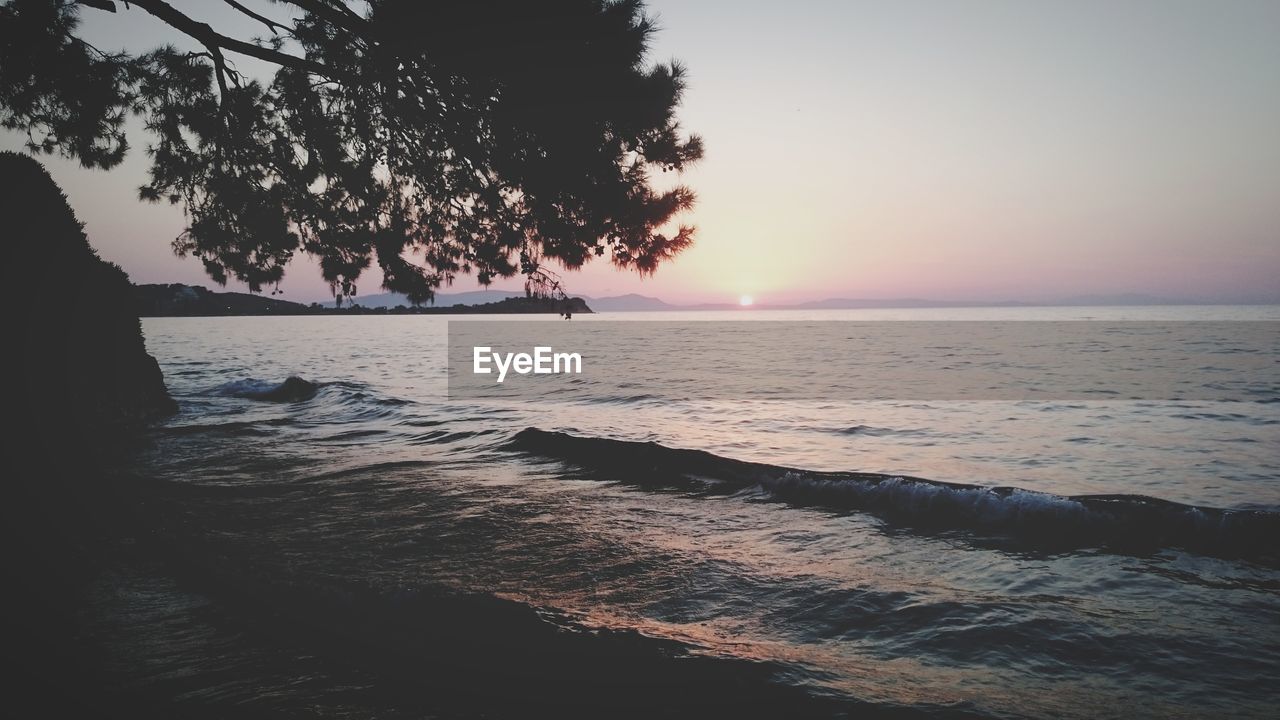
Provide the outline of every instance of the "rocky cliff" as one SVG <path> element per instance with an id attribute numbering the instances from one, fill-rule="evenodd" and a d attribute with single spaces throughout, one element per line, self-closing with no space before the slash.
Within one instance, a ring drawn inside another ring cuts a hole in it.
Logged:
<path id="1" fill-rule="evenodd" d="M 119 267 L 98 258 L 62 191 L 37 161 L 25 155 L 3 151 L 0 160 L 0 226 L 3 237 L 5 288 L 8 292 L 9 356 L 18 374 L 9 414 L 34 432 L 67 450 L 65 443 L 89 443 L 119 434 L 148 420 L 176 411 L 176 405 L 167 392 L 158 363 L 146 351 L 129 278 Z"/>

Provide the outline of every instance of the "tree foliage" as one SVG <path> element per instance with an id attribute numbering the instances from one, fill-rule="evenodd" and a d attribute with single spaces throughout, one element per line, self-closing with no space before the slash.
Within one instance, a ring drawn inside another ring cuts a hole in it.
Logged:
<path id="1" fill-rule="evenodd" d="M 138 114 L 150 136 L 150 177 L 140 196 L 183 205 L 190 225 L 174 243 L 176 253 L 198 257 L 214 280 L 240 279 L 256 290 L 280 282 L 287 262 L 300 250 L 314 255 L 337 296 L 351 295 L 362 272 L 377 261 L 386 287 L 420 302 L 461 273 L 474 272 L 482 283 L 519 274 L 542 280 L 548 258 L 575 269 L 598 255 L 645 274 L 692 243 L 693 229 L 672 220 L 695 201 L 688 187 L 655 188 L 654 172 L 679 171 L 702 155 L 701 140 L 684 134 L 675 115 L 686 80 L 679 63 L 649 64 L 646 50 L 656 28 L 639 0 L 482 0 L 456 3 L 376 0 L 355 6 L 336 0 L 290 0 L 280 21 L 231 0 L 223 6 L 261 24 L 264 38 L 235 39 L 159 0 L 13 0 L 0 6 L 0 123 L 27 133 L 30 151 L 62 154 L 90 167 L 114 168 L 127 153 L 126 117 Z M 165 45 L 140 53 L 100 51 L 77 36 L 81 8 L 150 13 L 199 45 L 193 53 Z M 270 63 L 275 73 L 267 82 L 236 71 L 233 54 Z"/>

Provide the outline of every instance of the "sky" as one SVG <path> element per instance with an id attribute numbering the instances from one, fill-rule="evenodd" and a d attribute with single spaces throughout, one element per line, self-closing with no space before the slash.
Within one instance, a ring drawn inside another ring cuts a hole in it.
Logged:
<path id="1" fill-rule="evenodd" d="M 1049 301 L 1073 296 L 1142 293 L 1194 301 L 1280 301 L 1280 2 L 1247 0 L 1005 1 L 902 0 L 873 2 L 650 0 L 647 6 L 662 28 L 653 45 L 653 60 L 682 60 L 691 76 L 680 116 L 684 127 L 705 137 L 706 159 L 679 179 L 698 191 L 698 206 L 681 219 L 699 227 L 696 245 L 646 280 L 601 263 L 563 276 L 570 294 L 601 296 L 638 293 L 674 302 L 734 302 L 742 295 L 777 304 L 834 297 Z M 168 247 L 185 225 L 180 208 L 137 201 L 137 187 L 145 181 L 147 137 L 138 129 L 130 136 L 134 150 L 123 165 L 109 172 L 79 169 L 77 163 L 42 157 L 66 193 L 100 255 L 123 266 L 135 281 L 213 285 L 196 260 L 175 258 Z M 141 49 L 185 40 L 136 8 L 113 15 L 86 8 L 82 13 L 84 37 L 99 47 Z M 314 263 L 302 256 L 291 265 L 282 287 L 286 299 L 313 301 L 330 297 Z M 223 4 L 174 1 L 175 5 L 228 31 L 261 32 Z M 381 292 L 376 272 L 360 281 L 361 294 Z M 4 149 L 19 149 L 17 134 L 0 135 Z M 477 289 L 466 277 L 444 292 Z M 257 73 L 265 68 L 245 58 L 240 69 Z M 519 288 L 518 278 L 492 287 Z"/>

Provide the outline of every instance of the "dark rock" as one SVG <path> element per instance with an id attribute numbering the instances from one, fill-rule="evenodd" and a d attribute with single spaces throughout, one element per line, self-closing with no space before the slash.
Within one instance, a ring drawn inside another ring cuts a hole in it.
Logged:
<path id="1" fill-rule="evenodd" d="M 18 153 L 1 152 L 0 178 L 5 189 L 0 195 L 0 225 L 3 229 L 4 285 L 10 296 L 9 354 L 17 369 L 14 410 L 27 425 L 26 430 L 44 438 L 56 438 L 63 451 L 81 452 L 85 443 L 104 443 L 152 419 L 176 412 L 177 406 L 167 392 L 159 366 L 146 351 L 129 278 L 121 268 L 98 258 L 62 191 L 35 159 Z"/>
<path id="2" fill-rule="evenodd" d="M 7 594 L 8 605 L 0 626 L 5 645 L 3 674 L 8 678 L 6 704 L 16 715 L 84 715 L 79 698 L 106 698 L 107 694 L 86 691 L 105 676 L 93 646 L 75 630 L 107 539 L 141 506 L 119 491 L 118 476 L 142 436 L 135 431 L 148 421 L 177 411 L 155 359 L 146 352 L 129 279 L 120 268 L 98 258 L 62 192 L 39 163 L 26 155 L 0 151 L 0 251 L 8 302 L 4 349 L 6 376 L 3 494 L 0 498 L 0 561 L 9 585 L 22 591 Z M 119 716 L 86 699 L 92 714 Z"/>
<path id="3" fill-rule="evenodd" d="M 318 389 L 316 384 L 296 376 L 290 376 L 283 383 L 266 390 L 244 392 L 242 396 L 251 399 L 273 402 L 295 402 L 309 399 L 315 396 Z"/>

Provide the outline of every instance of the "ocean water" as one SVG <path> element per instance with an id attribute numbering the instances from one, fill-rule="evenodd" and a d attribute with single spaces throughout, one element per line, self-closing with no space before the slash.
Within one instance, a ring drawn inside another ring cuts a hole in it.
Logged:
<path id="1" fill-rule="evenodd" d="M 500 715 L 528 704 L 572 705 L 574 693 L 617 710 L 748 706 L 804 714 L 1023 717 L 1273 717 L 1280 694 L 1280 392 L 1248 402 L 856 400 L 718 398 L 677 401 L 645 393 L 642 377 L 634 394 L 519 402 L 449 397 L 445 367 L 448 317 L 298 317 L 145 319 L 143 330 L 182 412 L 153 430 L 131 467 L 146 483 L 152 537 L 173 551 L 166 564 L 108 575 L 86 620 L 87 632 L 102 639 L 113 680 L 195 710 L 334 716 Z M 622 314 L 575 318 L 573 324 L 612 320 L 1280 320 L 1280 308 L 1101 308 Z"/>

